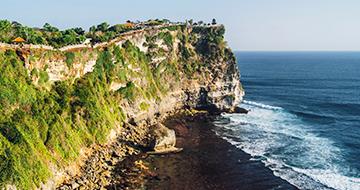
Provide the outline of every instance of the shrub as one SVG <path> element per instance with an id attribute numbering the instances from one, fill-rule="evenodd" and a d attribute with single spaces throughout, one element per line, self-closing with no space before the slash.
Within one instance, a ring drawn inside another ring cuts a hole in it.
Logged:
<path id="1" fill-rule="evenodd" d="M 65 62 L 66 62 L 68 68 L 72 68 L 75 58 L 75 53 L 73 52 L 66 52 L 65 54 L 66 58 Z"/>
<path id="2" fill-rule="evenodd" d="M 149 104 L 145 102 L 141 102 L 140 105 L 140 109 L 143 111 L 147 111 L 148 110 L 150 105 Z"/>
<path id="3" fill-rule="evenodd" d="M 47 72 L 45 71 L 40 71 L 39 75 L 40 79 L 39 77 L 39 83 L 42 84 L 43 84 L 49 81 L 49 76 Z"/>
<path id="4" fill-rule="evenodd" d="M 119 93 L 123 95 L 124 98 L 130 101 L 134 101 L 135 99 L 135 90 L 136 88 L 133 82 L 128 82 L 126 85 L 126 87 L 123 87 L 118 90 Z"/>
<path id="5" fill-rule="evenodd" d="M 165 44 L 169 47 L 172 47 L 173 43 L 173 38 L 170 32 L 163 32 L 159 33 L 159 38 L 164 40 Z"/>

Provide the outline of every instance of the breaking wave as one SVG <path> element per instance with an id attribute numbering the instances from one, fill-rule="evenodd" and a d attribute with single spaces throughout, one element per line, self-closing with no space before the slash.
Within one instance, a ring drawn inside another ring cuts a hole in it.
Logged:
<path id="1" fill-rule="evenodd" d="M 224 114 L 214 123 L 218 126 L 215 130 L 216 134 L 220 136 L 235 146 L 251 155 L 253 159 L 260 160 L 278 176 L 286 180 L 301 189 L 329 189 L 352 190 L 360 189 L 360 180 L 358 171 L 353 171 L 343 156 L 341 148 L 337 147 L 335 143 L 327 138 L 316 135 L 311 127 L 292 113 L 288 112 L 282 108 L 251 101 L 244 101 L 242 107 L 251 110 L 247 115 L 233 114 Z"/>

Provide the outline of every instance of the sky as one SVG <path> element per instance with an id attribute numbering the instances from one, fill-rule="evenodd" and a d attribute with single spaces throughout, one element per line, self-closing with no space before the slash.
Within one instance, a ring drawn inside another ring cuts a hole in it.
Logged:
<path id="1" fill-rule="evenodd" d="M 40 27 L 47 22 L 62 29 L 80 26 L 87 30 L 90 26 L 106 21 L 111 24 L 122 23 L 128 20 L 145 20 L 159 18 L 165 18 L 175 21 L 182 21 L 189 20 L 211 22 L 212 18 L 225 25 L 226 29 L 226 39 L 230 47 L 235 50 L 250 51 L 360 51 L 360 0 L 30 0 L 1 0 L 0 19 L 6 19 L 19 22 L 25 25 Z"/>

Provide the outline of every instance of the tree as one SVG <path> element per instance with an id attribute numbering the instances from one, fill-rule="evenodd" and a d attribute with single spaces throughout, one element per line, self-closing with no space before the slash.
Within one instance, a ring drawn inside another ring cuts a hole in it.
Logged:
<path id="1" fill-rule="evenodd" d="M 193 25 L 193 19 L 190 19 L 189 22 L 190 25 Z"/>
<path id="2" fill-rule="evenodd" d="M 11 33 L 12 28 L 11 23 L 10 21 L 4 20 L 0 20 L 0 41 L 2 42 L 6 42 L 8 43 L 12 41 L 10 40 L 12 40 L 10 35 Z"/>
<path id="3" fill-rule="evenodd" d="M 99 31 L 106 32 L 110 25 L 106 22 L 104 22 L 100 24 L 97 26 L 97 31 Z"/>
<path id="4" fill-rule="evenodd" d="M 163 19 L 163 23 L 168 24 L 172 23 L 171 22 L 171 21 L 167 19 Z"/>
<path id="5" fill-rule="evenodd" d="M 75 28 L 73 30 L 79 35 L 84 35 L 85 34 L 85 30 L 80 27 Z"/>
<path id="6" fill-rule="evenodd" d="M 212 25 L 216 25 L 217 23 L 215 18 L 213 19 L 212 20 Z"/>
<path id="7" fill-rule="evenodd" d="M 11 28 L 11 22 L 10 22 L 7 20 L 0 20 L 0 31 L 1 31 Z"/>
<path id="8" fill-rule="evenodd" d="M 34 44 L 47 44 L 47 42 L 43 35 L 41 31 L 30 28 L 27 28 L 23 27 L 23 34 L 22 34 L 18 36 L 22 36 L 26 37 L 27 43 Z"/>
<path id="9" fill-rule="evenodd" d="M 93 33 L 96 31 L 96 26 L 91 26 L 89 30 L 92 34 Z"/>
<path id="10" fill-rule="evenodd" d="M 110 27 L 109 30 L 110 31 L 117 32 L 115 33 L 120 33 L 126 30 L 126 29 L 125 25 L 121 24 L 117 24 L 115 25 Z"/>
<path id="11" fill-rule="evenodd" d="M 22 26 L 19 22 L 13 21 L 12 24 L 12 26 L 17 27 L 22 27 Z"/>
<path id="12" fill-rule="evenodd" d="M 43 27 L 44 30 L 50 32 L 57 32 L 60 30 L 57 28 L 52 26 L 48 23 L 45 23 Z"/>

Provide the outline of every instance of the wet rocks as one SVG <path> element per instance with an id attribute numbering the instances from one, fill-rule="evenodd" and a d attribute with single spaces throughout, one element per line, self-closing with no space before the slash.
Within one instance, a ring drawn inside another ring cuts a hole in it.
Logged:
<path id="1" fill-rule="evenodd" d="M 111 181 L 111 184 L 106 187 L 108 189 L 145 189 L 144 187 L 146 183 L 149 178 L 155 178 L 157 175 L 153 172 L 153 168 L 150 167 L 147 162 L 143 160 L 148 156 L 145 154 L 138 154 L 140 155 L 136 155 L 128 157 L 123 161 L 118 163 L 115 169 L 114 168 L 114 173 L 113 177 Z"/>
<path id="2" fill-rule="evenodd" d="M 250 111 L 244 108 L 238 107 L 239 106 L 235 107 L 233 111 L 230 113 L 233 113 L 246 114 Z"/>
<path id="3" fill-rule="evenodd" d="M 123 132 L 116 141 L 109 145 L 96 145 L 93 147 L 94 151 L 88 158 L 85 162 L 81 168 L 78 176 L 74 176 L 56 188 L 61 190 L 80 189 L 106 189 L 109 185 L 114 183 L 114 175 L 117 175 L 115 169 L 117 165 L 127 157 L 133 155 L 138 155 L 142 150 L 134 144 L 140 144 L 144 139 L 145 135 L 139 133 L 145 133 L 143 127 L 139 126 L 134 128 L 130 127 L 124 128 Z"/>

